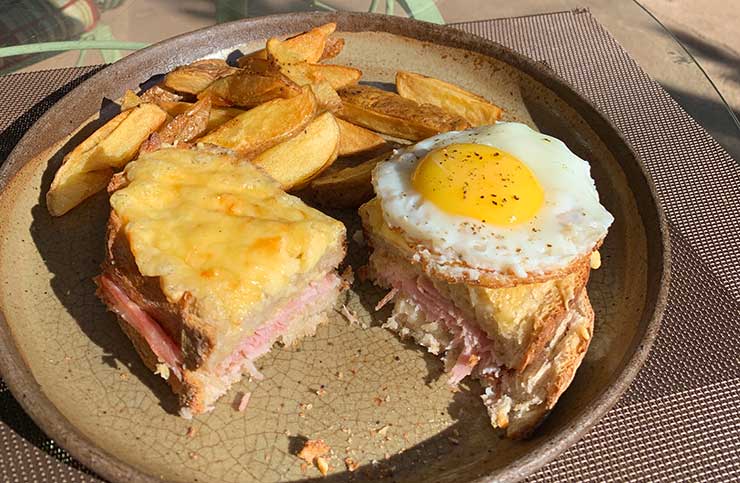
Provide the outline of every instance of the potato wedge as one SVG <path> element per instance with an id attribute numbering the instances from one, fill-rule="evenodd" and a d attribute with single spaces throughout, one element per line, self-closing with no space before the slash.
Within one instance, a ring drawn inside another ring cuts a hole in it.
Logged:
<path id="1" fill-rule="evenodd" d="M 210 115 L 206 126 L 205 133 L 209 132 L 220 126 L 229 120 L 247 111 L 231 107 L 218 107 L 212 106 L 210 110 Z M 194 105 L 193 103 L 183 102 L 164 102 L 157 104 L 173 118 L 191 109 Z"/>
<path id="2" fill-rule="evenodd" d="M 342 169 L 332 173 L 320 175 L 309 184 L 310 196 L 320 205 L 327 208 L 354 208 L 374 197 L 371 180 L 373 168 L 380 162 L 387 159 L 393 152 L 389 151 L 355 166 Z"/>
<path id="3" fill-rule="evenodd" d="M 130 109 L 139 105 L 143 102 L 141 98 L 131 90 L 126 90 L 123 97 L 121 101 L 121 111 L 125 111 Z"/>
<path id="4" fill-rule="evenodd" d="M 322 81 L 326 81 L 335 89 L 340 89 L 357 83 L 362 75 L 362 71 L 351 67 L 327 64 L 311 64 L 302 62 L 294 64 L 278 64 L 281 72 L 299 85 L 305 85 Z"/>
<path id="5" fill-rule="evenodd" d="M 341 65 L 325 64 L 308 64 L 308 68 L 311 75 L 319 78 L 319 79 L 328 81 L 334 89 L 341 89 L 357 83 L 360 79 L 362 75 L 362 70 L 351 67 Z"/>
<path id="6" fill-rule="evenodd" d="M 420 104 L 429 104 L 437 106 L 449 113 L 457 115 L 465 119 L 473 126 L 478 126 L 492 124 L 501 118 L 502 109 L 478 95 L 465 90 L 453 84 L 434 78 L 415 73 L 403 71 L 398 71 L 396 75 L 396 87 L 399 94 L 403 97 L 414 101 Z"/>
<path id="7" fill-rule="evenodd" d="M 57 172 L 46 196 L 47 207 L 53 216 L 59 216 L 65 213 L 96 192 L 103 189 L 115 170 L 121 168 L 134 157 L 143 142 L 164 123 L 167 115 L 162 109 L 153 104 L 146 103 L 122 112 L 98 129 L 89 137 L 64 157 L 63 163 Z"/>
<path id="8" fill-rule="evenodd" d="M 216 80 L 198 95 L 199 99 L 210 95 L 215 105 L 230 106 L 252 107 L 277 98 L 289 98 L 301 93 L 299 86 L 280 73 L 267 75 L 254 74 L 246 71 L 242 71 L 235 74 Z"/>
<path id="9" fill-rule="evenodd" d="M 279 71 L 299 86 L 311 86 L 322 108 L 334 112 L 341 108 L 341 100 L 336 92 L 337 88 L 345 87 L 356 83 L 363 74 L 360 70 L 345 66 L 316 64 L 304 61 L 302 56 L 291 49 L 288 41 L 283 41 L 273 38 L 267 41 L 266 52 L 266 60 L 253 57 L 244 59 L 242 65 L 251 70 L 269 72 L 273 70 Z"/>
<path id="10" fill-rule="evenodd" d="M 300 95 L 287 99 L 277 99 L 267 102 L 233 118 L 215 130 L 199 139 L 199 142 L 208 143 L 231 149 L 248 158 L 253 157 L 275 145 L 287 140 L 305 128 L 315 116 L 317 108 L 317 99 L 309 87 L 303 87 Z"/>
<path id="11" fill-rule="evenodd" d="M 348 156 L 380 148 L 380 147 L 388 143 L 382 137 L 375 133 L 366 129 L 348 122 L 341 119 L 337 119 L 340 131 L 339 150 L 339 156 Z"/>
<path id="12" fill-rule="evenodd" d="M 209 120 L 211 108 L 211 100 L 208 96 L 194 104 L 187 110 L 177 115 L 156 132 L 151 135 L 141 146 L 139 152 L 142 153 L 156 150 L 160 148 L 162 144 L 175 144 L 188 142 L 205 133 Z"/>
<path id="13" fill-rule="evenodd" d="M 337 93 L 327 81 L 321 81 L 310 85 L 310 87 L 317 99 L 320 109 L 332 112 L 336 112 L 341 109 L 342 105 L 341 99 Z"/>
<path id="14" fill-rule="evenodd" d="M 237 73 L 238 69 L 228 65 L 224 60 L 216 59 L 205 59 L 183 66 L 178 67 L 166 75 L 163 82 L 164 87 L 186 94 L 198 94 L 207 88 L 210 84 L 219 79 Z"/>
<path id="15" fill-rule="evenodd" d="M 320 61 L 336 57 L 342 51 L 346 41 L 342 38 L 336 37 L 328 37 L 326 40 L 325 46 L 321 56 Z"/>
<path id="16" fill-rule="evenodd" d="M 187 142 L 200 136 L 205 132 L 210 117 L 211 105 L 211 100 L 208 96 L 197 102 L 188 110 L 176 116 L 158 132 L 163 143 Z"/>
<path id="17" fill-rule="evenodd" d="M 242 56 L 237 61 L 239 67 L 245 71 L 255 74 L 266 75 L 273 74 L 279 71 L 279 68 L 265 58 Z"/>
<path id="18" fill-rule="evenodd" d="M 308 31 L 282 41 L 274 39 L 284 44 L 285 55 L 292 59 L 291 63 L 303 62 L 316 63 L 321 59 L 325 49 L 327 38 L 336 30 L 336 24 L 332 22 L 319 26 Z M 239 62 L 245 57 L 255 57 L 263 59 L 267 59 L 267 51 L 264 49 L 245 55 L 237 61 Z"/>
<path id="19" fill-rule="evenodd" d="M 279 182 L 284 190 L 296 189 L 306 184 L 330 165 L 337 157 L 337 151 L 339 140 L 339 128 L 333 115 L 327 112 L 316 117 L 301 133 L 290 139 L 267 150 L 252 160 L 254 164 L 259 166 L 272 177 Z"/>
<path id="20" fill-rule="evenodd" d="M 342 109 L 336 115 L 347 121 L 376 131 L 403 139 L 417 141 L 447 131 L 467 129 L 471 126 L 466 120 L 459 116 L 447 113 L 439 107 L 427 104 L 419 104 L 414 101 L 404 98 L 397 94 L 366 85 L 355 85 L 338 91 L 343 103 Z"/>
<path id="21" fill-rule="evenodd" d="M 46 197 L 47 207 L 52 216 L 60 216 L 66 213 L 78 205 L 84 200 L 105 189 L 113 176 L 113 170 L 109 168 L 96 171 L 88 172 L 76 172 L 68 174 L 62 184 L 58 184 L 55 189 L 50 189 L 47 193 Z"/>
<path id="22" fill-rule="evenodd" d="M 158 104 L 162 102 L 176 102 L 182 100 L 184 96 L 170 91 L 157 84 L 148 89 L 139 96 L 143 104 L 144 103 L 149 103 Z"/>

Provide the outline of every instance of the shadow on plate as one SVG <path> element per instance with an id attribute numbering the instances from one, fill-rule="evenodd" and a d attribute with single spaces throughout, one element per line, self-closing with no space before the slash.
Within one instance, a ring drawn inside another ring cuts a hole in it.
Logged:
<path id="1" fill-rule="evenodd" d="M 101 108 L 101 117 L 87 125 L 53 155 L 42 177 L 38 204 L 32 208 L 31 236 L 52 277 L 50 284 L 56 296 L 87 337 L 103 350 L 102 362 L 115 369 L 125 366 L 156 395 L 163 409 L 171 414 L 175 414 L 178 408 L 176 399 L 167 386 L 148 370 L 140 360 L 133 346 L 119 327 L 113 314 L 107 311 L 95 294 L 96 288 L 92 278 L 99 274 L 99 267 L 104 255 L 106 225 L 109 211 L 106 192 L 102 192 L 90 198 L 64 216 L 52 217 L 47 210 L 45 196 L 65 154 L 76 146 L 107 120 L 116 114 L 117 104 L 105 100 Z"/>

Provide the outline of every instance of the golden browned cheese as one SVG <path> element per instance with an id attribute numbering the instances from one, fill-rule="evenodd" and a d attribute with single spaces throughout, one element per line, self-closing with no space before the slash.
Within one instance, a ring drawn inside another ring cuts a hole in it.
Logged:
<path id="1" fill-rule="evenodd" d="M 472 307 L 477 307 L 476 303 L 481 303 L 481 312 L 477 314 L 478 320 L 495 322 L 495 327 L 482 327 L 489 333 L 498 333 L 507 338 L 514 339 L 521 331 L 521 323 L 532 323 L 531 319 L 547 314 L 551 311 L 565 310 L 568 302 L 575 298 L 575 291 L 580 288 L 577 282 L 578 273 L 573 273 L 564 278 L 551 280 L 545 282 L 494 289 L 479 287 L 469 287 L 469 295 Z"/>
<path id="2" fill-rule="evenodd" d="M 277 294 L 302 275 L 313 270 L 328 248 L 340 244 L 344 234 L 343 225 L 282 191 L 277 183 L 250 163 L 237 164 L 233 157 L 204 151 L 170 148 L 146 154 L 126 167 L 125 175 L 128 185 L 112 194 L 111 207 L 121 219 L 139 270 L 145 276 L 159 277 L 163 294 L 174 304 L 188 291 L 197 301 L 199 314 L 204 320 L 217 321 L 228 320 L 232 325 L 240 324 L 262 301 Z"/>
<path id="3" fill-rule="evenodd" d="M 401 231 L 393 230 L 385 221 L 379 199 L 375 197 L 360 208 L 360 212 L 362 216 L 364 224 L 380 237 L 400 251 L 407 250 L 408 244 Z"/>

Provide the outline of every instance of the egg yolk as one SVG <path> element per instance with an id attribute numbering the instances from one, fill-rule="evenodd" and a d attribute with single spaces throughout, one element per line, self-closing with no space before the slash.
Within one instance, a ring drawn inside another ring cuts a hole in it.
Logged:
<path id="1" fill-rule="evenodd" d="M 544 199 L 544 193 L 538 181 L 526 165 L 509 153 L 486 145 L 469 144 L 452 144 L 429 152 L 418 164 L 412 177 L 412 185 L 426 199 L 432 202 L 447 213 L 473 218 L 489 224 L 508 226 L 528 221 L 539 211 Z"/>

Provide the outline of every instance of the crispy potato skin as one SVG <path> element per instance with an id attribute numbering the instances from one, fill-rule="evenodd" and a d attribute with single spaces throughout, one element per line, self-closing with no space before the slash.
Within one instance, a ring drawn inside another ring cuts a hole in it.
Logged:
<path id="1" fill-rule="evenodd" d="M 198 95 L 199 99 L 206 97 L 211 97 L 213 104 L 220 106 L 237 106 L 250 108 L 278 98 L 290 98 L 301 93 L 300 87 L 286 77 L 279 73 L 256 74 L 243 70 L 232 75 L 216 80 Z"/>
<path id="2" fill-rule="evenodd" d="M 371 183 L 372 171 L 377 164 L 390 156 L 391 152 L 387 152 L 365 161 L 357 165 L 319 176 L 310 183 L 308 196 L 321 206 L 329 208 L 355 208 L 369 200 L 374 196 L 373 188 Z"/>
<path id="3" fill-rule="evenodd" d="M 330 37 L 327 38 L 324 49 L 321 56 L 320 61 L 333 58 L 339 55 L 343 49 L 346 41 L 342 38 L 336 37 Z"/>
<path id="4" fill-rule="evenodd" d="M 339 128 L 335 119 L 331 113 L 326 112 L 315 118 L 301 133 L 290 139 L 269 149 L 258 156 L 252 161 L 280 183 L 284 190 L 298 189 L 331 165 L 337 157 L 339 138 Z"/>
<path id="5" fill-rule="evenodd" d="M 206 127 L 205 132 L 209 132 L 220 126 L 229 120 L 247 111 L 242 109 L 231 107 L 223 107 L 211 106 L 210 113 Z M 167 112 L 170 116 L 175 117 L 191 109 L 196 104 L 185 102 L 162 102 L 157 105 Z"/>
<path id="6" fill-rule="evenodd" d="M 162 144 L 169 144 L 186 143 L 205 133 L 207 128 L 211 112 L 211 101 L 209 97 L 206 97 L 191 105 L 187 110 L 177 115 L 156 132 L 151 135 L 142 145 L 139 151 L 140 154 L 146 152 L 153 151 L 160 148 Z"/>
<path id="7" fill-rule="evenodd" d="M 273 46 L 278 42 L 284 44 L 283 50 L 286 56 L 290 58 L 292 62 L 304 62 L 315 63 L 320 61 L 324 54 L 328 37 L 336 30 L 336 24 L 332 22 L 320 26 L 285 40 L 274 39 Z M 240 66 L 244 57 L 255 57 L 261 59 L 267 59 L 268 55 L 266 49 L 262 49 L 246 55 L 237 60 Z M 337 55 L 343 46 L 343 40 L 340 47 L 333 45 L 328 53 Z M 269 44 L 272 39 L 267 41 L 269 46 Z"/>
<path id="8" fill-rule="evenodd" d="M 292 137 L 305 128 L 316 115 L 318 103 L 315 96 L 309 87 L 304 87 L 300 95 L 287 99 L 276 99 L 262 104 L 231 119 L 210 133 L 199 139 L 200 142 L 212 144 L 234 150 L 242 156 L 249 159 L 253 158 L 262 152 Z"/>
<path id="9" fill-rule="evenodd" d="M 398 71 L 396 75 L 396 87 L 399 94 L 403 97 L 414 101 L 420 104 L 430 104 L 438 107 L 449 113 L 462 117 L 473 126 L 478 126 L 492 124 L 501 118 L 503 110 L 489 102 L 483 97 L 465 90 L 453 84 L 434 78 L 415 73 L 403 71 Z"/>
<path id="10" fill-rule="evenodd" d="M 343 103 L 343 107 L 337 115 L 347 121 L 375 131 L 404 139 L 415 141 L 427 138 L 442 132 L 467 129 L 471 126 L 466 120 L 458 116 L 449 114 L 438 107 L 426 104 L 419 104 L 414 101 L 404 98 L 397 94 L 366 85 L 355 85 L 338 91 Z"/>
<path id="11" fill-rule="evenodd" d="M 322 81 L 326 81 L 335 89 L 340 89 L 357 83 L 362 75 L 362 71 L 358 69 L 346 66 L 323 64 L 311 64 L 303 62 L 294 64 L 276 64 L 282 73 L 299 85 L 306 85 Z"/>
<path id="12" fill-rule="evenodd" d="M 236 73 L 239 70 L 229 65 L 223 60 L 217 59 L 205 59 L 183 66 L 178 67 L 166 75 L 163 82 L 163 86 L 174 91 L 186 94 L 198 94 L 207 88 L 210 84 L 219 79 Z"/>
<path id="13" fill-rule="evenodd" d="M 148 103 L 159 104 L 162 102 L 175 102 L 183 100 L 183 96 L 167 89 L 160 84 L 153 86 L 140 95 L 141 103 Z"/>

